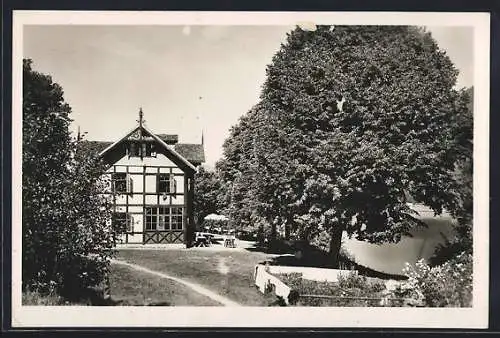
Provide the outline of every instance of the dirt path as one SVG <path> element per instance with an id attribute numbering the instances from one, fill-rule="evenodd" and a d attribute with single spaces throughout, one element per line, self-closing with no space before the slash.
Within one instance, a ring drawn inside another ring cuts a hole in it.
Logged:
<path id="1" fill-rule="evenodd" d="M 127 266 L 133 269 L 154 275 L 163 278 L 169 279 L 182 284 L 201 294 L 210 298 L 226 306 L 241 306 L 241 304 L 237 303 L 206 288 L 196 283 L 189 282 L 183 279 L 146 268 L 139 265 L 119 260 L 112 260 L 112 264 L 117 264 Z"/>

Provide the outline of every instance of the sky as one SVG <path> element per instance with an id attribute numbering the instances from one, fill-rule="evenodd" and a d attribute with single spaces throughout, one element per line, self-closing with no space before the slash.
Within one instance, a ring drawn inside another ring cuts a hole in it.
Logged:
<path id="1" fill-rule="evenodd" d="M 23 38 L 23 57 L 33 59 L 33 69 L 51 76 L 64 90 L 65 101 L 72 107 L 73 132 L 79 127 L 89 140 L 114 141 L 120 138 L 137 124 L 138 112 L 142 106 L 147 127 L 157 133 L 178 134 L 181 143 L 200 143 L 203 132 L 207 167 L 212 167 L 222 155 L 222 144 L 229 134 L 230 127 L 258 101 L 267 66 L 293 26 L 161 26 L 37 25 L 24 27 Z M 460 71 L 457 83 L 458 87 L 473 86 L 473 29 L 468 27 L 427 27 L 440 46 Z"/>

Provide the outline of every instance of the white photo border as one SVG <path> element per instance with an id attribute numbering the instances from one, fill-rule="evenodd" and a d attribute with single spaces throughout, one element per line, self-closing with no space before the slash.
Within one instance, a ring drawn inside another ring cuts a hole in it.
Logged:
<path id="1" fill-rule="evenodd" d="M 295 327 L 334 328 L 488 328 L 489 276 L 489 86 L 490 62 L 490 13 L 384 12 L 186 12 L 96 11 L 17 11 L 13 12 L 12 68 L 13 72 L 12 109 L 12 188 L 12 328 L 38 327 L 129 327 L 144 328 L 151 327 L 180 328 L 203 327 L 237 327 L 288 328 Z M 473 308 L 413 308 L 283 307 L 139 307 L 129 306 L 107 307 L 77 306 L 21 306 L 22 218 L 22 81 L 23 25 L 288 25 L 292 27 L 299 23 L 331 24 L 338 25 L 418 25 L 427 26 L 469 26 L 474 28 L 474 213 L 473 245 L 474 255 Z"/>

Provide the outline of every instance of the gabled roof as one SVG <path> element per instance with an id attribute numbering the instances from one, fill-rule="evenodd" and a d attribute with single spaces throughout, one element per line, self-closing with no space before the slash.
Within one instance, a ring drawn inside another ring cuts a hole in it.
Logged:
<path id="1" fill-rule="evenodd" d="M 166 143 L 169 144 L 174 144 L 178 143 L 178 135 L 172 134 L 155 134 L 159 137 Z"/>
<path id="2" fill-rule="evenodd" d="M 179 162 L 185 166 L 192 170 L 196 170 L 195 164 L 199 164 L 204 161 L 204 154 L 203 145 L 181 144 L 170 145 L 166 142 L 172 142 L 176 139 L 178 139 L 178 135 L 173 135 L 159 134 L 164 137 L 169 136 L 168 138 L 164 139 L 150 130 L 143 124 L 142 126 L 137 126 L 124 135 L 125 136 L 113 143 L 102 141 L 87 141 L 92 148 L 99 152 L 99 157 L 103 156 L 113 149 L 119 144 L 125 140 L 131 135 L 142 128 L 143 132 L 153 139 L 159 144 Z"/>
<path id="3" fill-rule="evenodd" d="M 179 143 L 175 145 L 175 150 L 188 160 L 194 163 L 201 163 L 205 162 L 205 159 L 204 148 L 202 144 L 187 144 Z"/>
<path id="4" fill-rule="evenodd" d="M 202 144 L 191 144 L 179 143 L 174 146 L 175 151 L 192 163 L 197 164 L 205 162 L 204 148 Z M 81 146 L 91 155 L 97 155 L 114 143 L 113 142 L 107 141 L 91 141 L 85 140 L 81 142 Z"/>
<path id="5" fill-rule="evenodd" d="M 94 141 L 84 140 L 79 143 L 80 147 L 80 149 L 84 150 L 87 154 L 92 155 L 92 156 L 97 155 L 112 144 L 114 142 L 104 141 Z"/>
<path id="6" fill-rule="evenodd" d="M 159 137 L 153 133 L 147 128 L 143 125 L 142 127 L 145 131 L 149 133 L 151 137 L 153 137 L 156 141 L 162 145 L 169 151 L 174 155 L 180 159 L 186 165 L 193 170 L 196 170 L 196 167 L 190 162 L 185 158 L 179 154 L 176 150 L 169 146 Z"/>

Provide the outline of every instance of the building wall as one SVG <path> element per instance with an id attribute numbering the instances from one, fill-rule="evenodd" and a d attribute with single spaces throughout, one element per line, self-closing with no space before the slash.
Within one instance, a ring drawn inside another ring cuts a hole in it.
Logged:
<path id="1" fill-rule="evenodd" d="M 126 174 L 127 178 L 131 180 L 131 193 L 115 194 L 113 206 L 114 212 L 121 212 L 129 214 L 133 232 L 129 232 L 121 236 L 119 240 L 124 243 L 142 243 L 146 241 L 150 243 L 174 243 L 184 242 L 184 231 L 189 220 L 188 207 L 185 191 L 185 185 L 188 175 L 174 163 L 163 154 L 159 153 L 154 157 L 129 157 L 125 155 L 109 167 L 105 176 L 108 182 L 107 187 L 107 193 L 111 193 L 113 184 L 111 179 L 114 173 Z M 154 231 L 145 229 L 145 221 L 146 213 L 144 209 L 148 207 L 167 207 L 182 208 L 182 229 L 169 229 Z M 157 193 L 157 174 L 167 174 L 169 178 L 175 179 L 175 193 Z"/>

